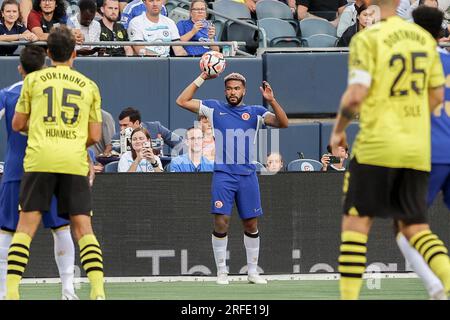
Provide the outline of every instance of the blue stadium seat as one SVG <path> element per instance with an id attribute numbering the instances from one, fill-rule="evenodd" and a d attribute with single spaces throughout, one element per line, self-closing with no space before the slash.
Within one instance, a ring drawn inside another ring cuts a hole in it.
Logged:
<path id="1" fill-rule="evenodd" d="M 229 0 L 219 0 L 212 3 L 213 10 L 224 15 L 231 18 L 238 19 L 251 19 L 251 14 L 249 10 L 245 4 L 244 4 Z M 225 22 L 227 21 L 227 19 L 216 15 L 213 19 L 218 20 Z"/>
<path id="2" fill-rule="evenodd" d="M 256 4 L 256 13 L 257 19 L 270 18 L 289 19 L 293 19 L 293 14 L 289 6 L 277 0 L 259 0 Z"/>
<path id="3" fill-rule="evenodd" d="M 323 167 L 322 163 L 316 160 L 310 159 L 298 159 L 293 161 L 292 161 L 288 164 L 287 169 L 287 171 L 321 171 L 322 167 Z"/>
<path id="4" fill-rule="evenodd" d="M 328 21 L 322 19 L 312 18 L 308 18 L 300 21 L 300 26 L 302 38 L 307 38 L 313 35 L 318 34 L 327 34 L 336 37 L 337 35 L 337 29 Z"/>
<path id="5" fill-rule="evenodd" d="M 267 35 L 267 45 L 270 47 L 301 47 L 301 42 L 296 36 L 296 31 L 294 27 L 288 22 L 277 18 L 265 18 L 257 21 L 259 26 L 265 30 Z"/>
<path id="6" fill-rule="evenodd" d="M 104 170 L 105 173 L 114 173 L 118 172 L 118 165 L 119 161 L 114 161 L 105 165 Z"/>
<path id="7" fill-rule="evenodd" d="M 316 34 L 306 38 L 302 38 L 303 46 L 308 47 L 316 48 L 320 48 L 335 47 L 338 41 L 338 38 L 330 35 L 324 34 Z"/>

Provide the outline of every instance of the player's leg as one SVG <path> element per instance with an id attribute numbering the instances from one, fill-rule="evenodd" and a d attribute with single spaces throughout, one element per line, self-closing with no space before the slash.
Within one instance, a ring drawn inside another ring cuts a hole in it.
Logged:
<path id="1" fill-rule="evenodd" d="M 422 256 L 433 272 L 441 280 L 447 293 L 450 291 L 450 260 L 447 254 L 448 252 L 444 244 L 437 235 L 433 234 L 428 225 L 426 216 L 427 204 L 425 200 L 428 192 L 429 173 L 405 169 L 402 181 L 398 188 L 399 196 L 399 205 L 404 213 L 404 218 L 400 219 L 400 229 L 410 243 Z"/>
<path id="2" fill-rule="evenodd" d="M 0 184 L 0 259 L 0 300 L 6 299 L 6 289 L 7 263 L 8 253 L 12 238 L 17 226 L 19 216 L 18 205 L 18 195 L 20 188 L 20 182 L 9 182 Z"/>
<path id="3" fill-rule="evenodd" d="M 267 284 L 266 280 L 259 276 L 257 269 L 258 265 L 260 246 L 260 237 L 258 229 L 257 218 L 263 214 L 261 206 L 259 185 L 256 173 L 251 175 L 239 177 L 239 188 L 236 194 L 236 198 L 237 208 L 243 224 L 244 230 L 244 234 L 243 238 L 246 251 L 248 274 L 248 279 L 250 283 L 261 284 Z"/>
<path id="4" fill-rule="evenodd" d="M 237 180 L 232 175 L 221 172 L 214 172 L 212 182 L 212 196 L 211 213 L 214 214 L 214 229 L 212 235 L 212 245 L 217 271 L 217 284 L 228 284 L 228 271 L 226 261 L 228 238 L 227 234 L 233 205 L 234 203 L 234 196 L 237 185 Z"/>
<path id="5" fill-rule="evenodd" d="M 414 272 L 421 278 L 428 293 L 431 299 L 439 299 L 447 297 L 442 295 L 444 288 L 441 282 L 437 276 L 433 272 L 425 261 L 421 255 L 415 248 L 411 246 L 409 242 L 403 234 L 399 232 L 396 237 L 396 241 L 401 252 L 408 263 Z"/>
<path id="6" fill-rule="evenodd" d="M 407 225 L 403 223 L 401 225 L 401 231 L 409 241 L 410 245 L 416 249 L 424 259 L 436 276 L 441 280 L 447 295 L 450 293 L 450 260 L 448 256 L 448 251 L 443 242 L 439 238 L 438 236 L 431 231 L 428 224 L 417 224 Z"/>
<path id="7" fill-rule="evenodd" d="M 74 246 L 69 225 L 71 221 L 60 218 L 57 214 L 57 204 L 55 196 L 52 200 L 51 208 L 49 212 L 43 212 L 43 221 L 44 227 L 51 230 L 54 242 L 54 255 L 61 281 L 62 287 L 62 300 L 79 300 L 75 293 L 73 280 L 74 280 L 75 249 Z"/>
<path id="8" fill-rule="evenodd" d="M 40 212 L 49 210 L 51 200 L 51 196 L 56 182 L 52 174 L 36 172 L 25 173 L 20 184 L 20 191 L 19 202 L 22 209 L 19 219 L 15 234 L 14 233 L 8 253 L 7 291 L 6 299 L 19 299 L 19 284 L 28 262 L 31 241 L 40 223 L 42 217 Z"/>
<path id="9" fill-rule="evenodd" d="M 90 298 L 94 300 L 97 299 L 105 299 L 103 263 L 102 251 L 98 242 L 94 234 L 91 222 L 91 195 L 88 177 L 73 175 L 63 174 L 58 176 L 59 180 L 59 189 L 57 190 L 58 210 L 58 215 L 63 218 L 70 218 L 71 228 L 80 250 L 80 260 L 90 282 L 91 286 Z"/>

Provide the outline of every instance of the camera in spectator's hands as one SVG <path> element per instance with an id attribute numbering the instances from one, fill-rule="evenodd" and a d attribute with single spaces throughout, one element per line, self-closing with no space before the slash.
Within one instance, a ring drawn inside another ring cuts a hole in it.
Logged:
<path id="1" fill-rule="evenodd" d="M 337 164 L 341 162 L 341 161 L 340 157 L 332 156 L 334 155 L 330 155 L 328 156 L 329 158 L 329 163 L 332 164 Z"/>
<path id="2" fill-rule="evenodd" d="M 145 141 L 144 143 L 143 141 L 143 146 L 142 148 L 147 150 L 151 148 L 151 143 L 149 141 Z"/>

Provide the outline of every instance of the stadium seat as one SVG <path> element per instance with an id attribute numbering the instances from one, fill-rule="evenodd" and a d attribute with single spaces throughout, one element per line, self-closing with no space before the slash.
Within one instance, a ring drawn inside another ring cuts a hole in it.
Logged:
<path id="1" fill-rule="evenodd" d="M 105 173 L 114 173 L 118 172 L 118 165 L 119 161 L 114 161 L 105 165 L 104 170 Z"/>
<path id="2" fill-rule="evenodd" d="M 323 19 L 312 18 L 308 18 L 300 21 L 300 25 L 301 33 L 303 38 L 307 38 L 313 35 L 318 34 L 327 34 L 336 37 L 337 35 L 337 30 L 330 22 Z"/>
<path id="3" fill-rule="evenodd" d="M 249 10 L 246 5 L 229 0 L 221 0 L 212 2 L 213 10 L 224 15 L 231 18 L 238 19 L 251 19 L 251 14 Z M 214 20 L 219 20 L 225 22 L 227 21 L 227 19 L 216 15 Z"/>
<path id="4" fill-rule="evenodd" d="M 290 162 L 287 167 L 287 171 L 320 171 L 323 167 L 322 163 L 316 160 L 310 159 L 298 159 Z"/>
<path id="5" fill-rule="evenodd" d="M 333 36 L 332 36 L 325 34 L 316 34 L 306 38 L 302 39 L 303 46 L 307 47 L 320 48 L 331 47 L 335 47 L 339 39 Z"/>
<path id="6" fill-rule="evenodd" d="M 179 6 L 180 2 L 179 2 L 175 0 L 169 0 L 165 5 L 167 11 L 170 16 L 170 12 L 174 9 Z"/>
<path id="7" fill-rule="evenodd" d="M 245 47 L 240 46 L 239 49 L 247 52 L 253 54 L 255 53 L 258 46 L 258 34 L 257 30 L 251 28 L 245 25 L 232 21 L 227 21 L 224 26 L 224 30 L 222 32 L 222 41 L 241 41 L 246 43 Z M 250 24 L 254 24 L 253 20 L 242 20 Z"/>
<path id="8" fill-rule="evenodd" d="M 181 20 L 188 20 L 190 19 L 190 15 L 188 10 L 185 9 L 180 7 L 176 7 L 171 10 L 169 14 L 169 18 L 173 20 L 176 23 Z"/>
<path id="9" fill-rule="evenodd" d="M 301 47 L 301 40 L 296 37 L 296 31 L 289 22 L 276 18 L 265 18 L 258 21 L 258 25 L 263 28 L 266 32 L 267 38 L 267 46 L 272 47 Z"/>
<path id="10" fill-rule="evenodd" d="M 266 18 L 292 19 L 293 19 L 293 14 L 290 8 L 285 4 L 276 0 L 261 0 L 256 3 L 256 15 L 258 20 Z"/>
<path id="11" fill-rule="evenodd" d="M 257 161 L 252 161 L 252 165 L 253 163 L 256 167 L 256 171 L 259 172 L 266 172 L 267 170 L 265 166 L 261 163 Z"/>
<path id="12" fill-rule="evenodd" d="M 166 164 L 163 169 L 164 169 L 164 172 L 170 172 L 171 168 L 170 170 L 170 162 Z"/>

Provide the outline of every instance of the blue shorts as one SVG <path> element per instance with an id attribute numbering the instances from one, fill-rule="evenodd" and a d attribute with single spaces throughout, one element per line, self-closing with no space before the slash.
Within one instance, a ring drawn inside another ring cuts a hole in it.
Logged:
<path id="1" fill-rule="evenodd" d="M 443 198 L 446 205 L 450 210 L 450 164 L 432 164 L 432 169 L 430 174 L 428 196 L 427 203 L 429 207 L 442 189 L 443 194 Z"/>
<path id="2" fill-rule="evenodd" d="M 15 232 L 19 218 L 19 201 L 20 181 L 12 181 L 12 182 L 1 183 L 0 198 L 0 229 Z M 54 229 L 70 224 L 68 220 L 61 218 L 57 215 L 57 205 L 56 198 L 53 197 L 50 212 L 43 212 L 42 216 L 44 227 Z"/>
<path id="3" fill-rule="evenodd" d="M 211 213 L 218 214 L 231 215 L 233 206 L 236 201 L 237 209 L 241 219 L 250 219 L 262 215 L 263 213 L 261 206 L 259 183 L 256 173 L 252 173 L 251 175 L 238 175 L 230 174 L 225 172 L 215 171 L 213 175 L 212 184 L 212 198 Z"/>

